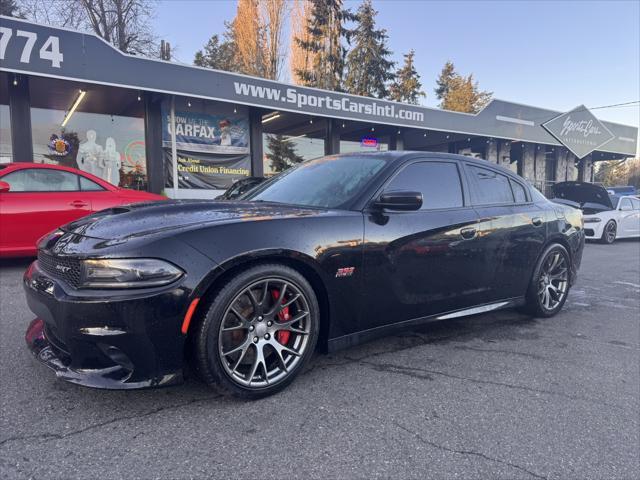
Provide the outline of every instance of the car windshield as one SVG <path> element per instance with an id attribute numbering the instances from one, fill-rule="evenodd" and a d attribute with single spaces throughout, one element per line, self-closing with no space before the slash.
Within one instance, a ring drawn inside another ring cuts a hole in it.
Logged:
<path id="1" fill-rule="evenodd" d="M 273 202 L 313 207 L 336 208 L 343 206 L 354 198 L 364 187 L 383 167 L 387 161 L 384 157 L 361 155 L 347 156 L 329 156 L 307 161 L 279 175 L 275 178 L 247 193 L 243 200 Z"/>
<path id="2" fill-rule="evenodd" d="M 609 194 L 609 197 L 612 205 L 615 209 L 617 205 L 619 200 L 622 195 L 616 194 Z"/>

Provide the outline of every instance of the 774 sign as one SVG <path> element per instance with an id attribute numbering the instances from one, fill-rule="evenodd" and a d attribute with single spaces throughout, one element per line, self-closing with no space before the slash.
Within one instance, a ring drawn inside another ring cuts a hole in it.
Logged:
<path id="1" fill-rule="evenodd" d="M 28 64 L 31 62 L 32 54 L 34 47 L 39 41 L 37 33 L 25 30 L 15 30 L 14 36 L 14 29 L 6 27 L 0 27 L 0 60 L 4 60 L 6 51 L 10 41 L 17 42 L 23 41 L 24 43 L 19 62 Z M 42 45 L 39 50 L 39 58 L 42 60 L 47 60 L 51 62 L 51 66 L 55 68 L 60 68 L 64 57 L 60 50 L 59 39 L 57 36 L 49 36 Z"/>

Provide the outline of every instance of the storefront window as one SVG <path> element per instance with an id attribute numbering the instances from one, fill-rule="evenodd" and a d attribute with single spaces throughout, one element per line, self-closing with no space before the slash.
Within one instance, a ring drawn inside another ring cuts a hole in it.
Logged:
<path id="1" fill-rule="evenodd" d="M 339 126 L 340 138 L 340 153 L 368 152 L 385 151 L 389 150 L 389 136 L 388 132 L 381 131 L 379 127 L 377 129 L 368 124 L 357 122 L 342 121 Z"/>
<path id="2" fill-rule="evenodd" d="M 307 116 L 288 113 L 272 112 L 263 116 L 263 149 L 264 155 L 263 160 L 264 176 L 271 176 L 289 168 L 303 161 L 320 157 L 324 155 L 324 139 L 326 135 L 326 119 L 316 119 Z"/>
<path id="3" fill-rule="evenodd" d="M 11 133 L 10 114 L 8 102 L 8 75 L 2 72 L 0 75 L 0 163 L 7 163 L 12 161 L 12 148 Z"/>
<path id="4" fill-rule="evenodd" d="M 356 141 L 340 140 L 340 153 L 366 152 L 379 151 L 388 151 L 388 140 L 370 136 L 362 138 L 360 141 Z"/>
<path id="5" fill-rule="evenodd" d="M 32 137 L 35 162 L 58 164 L 80 169 L 121 187 L 142 190 L 147 190 L 147 169 L 145 149 L 144 108 L 138 92 L 101 86 L 85 86 L 71 82 L 32 77 L 30 83 Z"/>

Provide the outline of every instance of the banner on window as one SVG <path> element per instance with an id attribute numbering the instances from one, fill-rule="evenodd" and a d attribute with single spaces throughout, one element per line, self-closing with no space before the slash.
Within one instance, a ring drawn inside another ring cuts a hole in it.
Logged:
<path id="1" fill-rule="evenodd" d="M 249 122 L 247 116 L 234 114 L 214 115 L 193 112 L 175 111 L 176 148 L 183 151 L 228 154 L 249 154 Z M 171 113 L 166 107 L 162 109 L 163 126 L 163 147 L 171 148 L 172 135 L 171 126 Z"/>
<path id="2" fill-rule="evenodd" d="M 178 188 L 205 189 L 215 189 L 220 190 L 229 188 L 233 182 L 241 178 L 250 176 L 250 155 L 212 154 L 189 152 L 178 150 L 177 154 Z M 164 148 L 165 163 L 165 186 L 173 189 L 173 171 L 171 157 L 171 150 Z"/>

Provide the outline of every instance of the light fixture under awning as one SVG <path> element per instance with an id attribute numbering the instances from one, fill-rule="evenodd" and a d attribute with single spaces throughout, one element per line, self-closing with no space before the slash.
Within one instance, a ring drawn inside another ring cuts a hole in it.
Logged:
<path id="1" fill-rule="evenodd" d="M 64 127 L 71 117 L 83 99 L 86 94 L 86 90 L 80 90 L 78 95 L 72 106 L 66 114 L 61 124 L 61 127 Z"/>
<path id="2" fill-rule="evenodd" d="M 263 124 L 280 117 L 281 116 L 280 112 L 276 111 L 263 116 L 262 118 L 262 122 Z"/>

